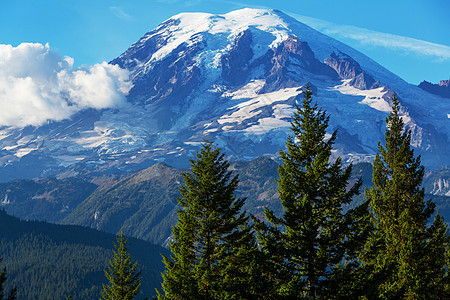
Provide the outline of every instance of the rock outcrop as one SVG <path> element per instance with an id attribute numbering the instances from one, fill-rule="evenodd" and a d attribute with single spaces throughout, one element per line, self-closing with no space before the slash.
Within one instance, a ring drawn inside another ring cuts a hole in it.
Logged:
<path id="1" fill-rule="evenodd" d="M 437 84 L 429 83 L 431 82 L 425 81 L 421 82 L 418 86 L 422 89 L 431 93 L 437 95 L 447 98 L 450 98 L 450 79 L 448 80 L 442 80 Z"/>

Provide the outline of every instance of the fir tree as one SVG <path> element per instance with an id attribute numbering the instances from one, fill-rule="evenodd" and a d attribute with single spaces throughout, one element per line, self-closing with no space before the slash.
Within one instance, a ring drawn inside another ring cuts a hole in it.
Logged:
<path id="1" fill-rule="evenodd" d="M 172 253 L 171 258 L 163 257 L 166 268 L 163 278 L 163 286 L 164 295 L 158 292 L 158 298 L 175 299 L 230 299 L 250 298 L 257 293 L 259 274 L 251 258 L 256 256 L 257 250 L 254 238 L 248 225 L 248 218 L 245 213 L 241 211 L 245 199 L 237 199 L 234 194 L 238 181 L 238 176 L 232 176 L 228 163 L 218 149 L 213 149 L 212 142 L 206 141 L 202 146 L 201 151 L 196 153 L 196 160 L 190 159 L 191 173 L 183 173 L 184 185 L 180 188 L 181 196 L 178 200 L 181 208 L 178 212 L 178 223 L 173 228 L 173 240 L 170 245 Z"/>
<path id="2" fill-rule="evenodd" d="M 5 267 L 2 272 L 0 274 L 0 299 L 3 299 L 4 295 L 4 288 L 3 286 L 7 279 L 7 272 Z M 14 300 L 16 299 L 17 289 L 18 288 L 13 288 L 8 295 L 7 300 Z M 2 260 L 2 258 L 0 258 L 0 263 Z"/>
<path id="3" fill-rule="evenodd" d="M 109 285 L 103 285 L 102 297 L 106 300 L 119 300 L 134 299 L 139 292 L 141 283 L 140 273 L 141 274 L 136 261 L 131 261 L 130 255 L 128 252 L 127 241 L 123 234 L 123 230 L 122 228 L 117 238 L 117 244 L 115 244 L 115 249 L 113 257 L 110 261 L 107 270 L 105 270 L 105 275 L 109 282 Z"/>
<path id="4" fill-rule="evenodd" d="M 345 213 L 342 206 L 351 202 L 353 196 L 359 193 L 360 181 L 349 188 L 349 183 L 352 167 L 343 168 L 340 157 L 330 163 L 331 150 L 336 137 L 336 131 L 327 139 L 326 131 L 328 127 L 329 118 L 324 111 L 319 109 L 317 103 L 312 104 L 312 92 L 308 84 L 303 91 L 303 107 L 296 107 L 291 126 L 294 136 L 289 136 L 286 144 L 287 151 L 279 151 L 283 163 L 279 168 L 278 192 L 284 211 L 282 217 L 276 217 L 272 210 L 265 209 L 265 217 L 268 223 L 255 220 L 259 238 L 263 249 L 272 264 L 272 271 L 266 275 L 273 280 L 278 296 L 295 298 L 308 297 L 313 298 L 325 293 L 324 283 L 332 276 L 347 253 L 354 246 L 353 242 L 358 235 L 354 222 L 358 219 L 357 210 L 351 210 Z"/>
<path id="5" fill-rule="evenodd" d="M 443 220 L 437 212 L 431 227 L 427 225 L 435 210 L 435 205 L 429 200 L 424 200 L 424 189 L 420 187 L 424 174 L 424 168 L 421 164 L 420 157 L 415 157 L 414 152 L 410 145 L 411 141 L 411 134 L 409 130 L 405 130 L 403 121 L 399 114 L 399 103 L 395 94 L 392 99 L 393 104 L 392 111 L 386 120 L 385 146 L 378 144 L 378 151 L 373 166 L 373 181 L 374 187 L 366 191 L 366 198 L 370 206 L 372 214 L 371 218 L 374 230 L 367 242 L 362 258 L 369 273 L 370 284 L 375 287 L 368 296 L 386 299 L 402 298 L 415 299 L 440 299 L 448 297 L 445 293 L 444 289 L 446 277 L 445 258 L 446 246 L 448 242 L 447 229 Z"/>

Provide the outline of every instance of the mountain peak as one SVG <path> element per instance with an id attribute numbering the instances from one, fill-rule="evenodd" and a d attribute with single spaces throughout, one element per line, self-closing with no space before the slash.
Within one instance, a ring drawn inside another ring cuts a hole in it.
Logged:
<path id="1" fill-rule="evenodd" d="M 164 28 L 158 27 L 157 31 L 165 34 L 170 35 L 170 40 L 150 57 L 153 61 L 162 59 L 183 43 L 191 44 L 195 41 L 197 37 L 208 34 L 213 35 L 220 35 L 223 39 L 222 47 L 227 47 L 227 41 L 231 41 L 239 34 L 247 29 L 252 28 L 265 32 L 271 33 L 274 37 L 266 37 L 273 40 L 270 46 L 276 46 L 289 36 L 290 32 L 288 24 L 281 18 L 282 13 L 278 11 L 263 9 L 244 8 L 221 15 L 217 15 L 206 13 L 182 13 L 172 17 L 163 23 L 168 25 Z M 154 36 L 150 35 L 147 38 Z"/>
<path id="2" fill-rule="evenodd" d="M 69 165 L 74 164 L 71 174 L 134 171 L 162 161 L 174 166 L 185 166 L 206 135 L 226 152 L 230 159 L 245 160 L 264 155 L 274 155 L 284 148 L 295 106 L 301 100 L 302 87 L 309 81 L 320 107 L 330 113 L 330 131 L 340 129 L 334 153 L 349 162 L 369 161 L 373 158 L 378 142 L 384 139 L 385 119 L 391 108 L 389 98 L 395 91 L 400 99 L 402 116 L 408 128 L 412 130 L 412 143 L 422 156 L 424 165 L 434 168 L 450 164 L 448 154 L 450 147 L 448 142 L 450 103 L 406 82 L 360 52 L 305 25 L 280 11 L 247 8 L 220 15 L 201 13 L 184 13 L 170 18 L 146 34 L 111 63 L 129 71 L 133 85 L 127 96 L 127 104 L 118 109 L 79 114 L 71 120 L 49 124 L 40 128 L 13 129 L 7 128 L 0 129 L 0 148 L 4 167 L 3 178 L 11 178 L 10 174 L 37 174 L 54 174 Z"/>

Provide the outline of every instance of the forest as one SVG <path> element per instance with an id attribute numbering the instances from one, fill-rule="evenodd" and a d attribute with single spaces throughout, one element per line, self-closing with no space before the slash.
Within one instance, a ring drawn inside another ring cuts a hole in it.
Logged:
<path id="1" fill-rule="evenodd" d="M 286 142 L 286 150 L 280 151 L 281 163 L 278 167 L 277 189 L 282 212 L 265 207 L 262 215 L 253 215 L 244 210 L 246 198 L 238 198 L 235 192 L 239 182 L 224 154 L 207 139 L 191 161 L 191 169 L 182 174 L 177 225 L 172 228 L 171 253 L 131 239 L 129 245 L 121 232 L 115 245 L 115 252 L 110 251 L 113 239 L 94 232 L 87 244 L 79 242 L 86 239 L 87 228 L 73 227 L 68 236 L 61 225 L 51 225 L 61 233 L 54 240 L 47 237 L 44 223 L 24 222 L 1 213 L 3 231 L 0 248 L 7 270 L 3 277 L 16 274 L 14 283 L 5 279 L 4 291 L 17 286 L 17 296 L 33 294 L 38 299 L 48 297 L 48 290 L 56 291 L 55 298 L 89 299 L 101 296 L 105 299 L 131 299 L 151 295 L 150 288 L 156 288 L 158 299 L 445 299 L 450 297 L 448 269 L 449 250 L 447 226 L 433 202 L 426 198 L 422 183 L 425 169 L 411 147 L 411 136 L 398 112 L 399 101 L 395 95 L 391 98 L 392 111 L 386 120 L 385 141 L 378 144 L 378 150 L 373 164 L 372 187 L 361 190 L 362 179 L 350 182 L 352 165 L 345 166 L 340 158 L 330 159 L 338 132 L 326 135 L 330 117 L 314 102 L 311 89 L 306 86 L 302 105 L 296 107 L 291 126 L 292 134 Z M 37 277 L 66 278 L 66 285 L 36 287 Z M 36 231 L 18 236 L 17 232 L 29 225 Z M 70 260 L 65 269 L 53 269 L 61 261 Z M 23 249 L 23 253 L 10 254 L 13 248 Z M 36 251 L 48 253 L 45 257 L 38 255 Z M 74 292 L 77 284 L 84 287 Z M 163 254 L 163 268 L 159 256 Z M 157 271 L 163 271 L 161 280 Z"/>
<path id="2" fill-rule="evenodd" d="M 80 226 L 50 224 L 45 222 L 23 221 L 0 210 L 0 254 L 3 260 L 0 264 L 1 269 L 6 268 L 6 279 L 3 286 L 6 296 L 15 286 L 17 290 L 17 299 L 66 299 L 69 295 L 75 299 L 98 299 L 101 295 L 102 285 L 107 283 L 104 271 L 113 254 L 115 235 Z M 130 253 L 138 263 L 145 281 L 142 282 L 140 298 L 144 298 L 143 294 L 150 295 L 155 294 L 155 288 L 160 286 L 160 273 L 163 269 L 161 254 L 168 255 L 168 251 L 163 248 L 138 239 L 129 238 Z"/>
<path id="3" fill-rule="evenodd" d="M 172 255 L 164 258 L 166 269 L 163 275 L 162 291 L 158 291 L 158 299 L 439 299 L 449 298 L 448 271 L 449 238 L 446 224 L 431 200 L 427 200 L 421 185 L 425 169 L 411 147 L 411 132 L 405 129 L 403 121 L 399 114 L 399 101 L 395 95 L 391 98 L 392 110 L 386 121 L 385 141 L 378 144 L 378 152 L 373 163 L 372 188 L 361 191 L 362 180 L 349 184 L 352 165 L 345 167 L 340 158 L 330 160 L 337 131 L 326 137 L 330 118 L 313 100 L 311 89 L 306 85 L 302 107 L 297 106 L 291 124 L 292 135 L 286 141 L 286 151 L 279 151 L 282 162 L 279 168 L 278 191 L 283 211 L 280 215 L 265 207 L 263 219 L 248 215 L 242 208 L 246 198 L 237 198 L 234 193 L 239 180 L 229 169 L 229 163 L 211 141 L 206 141 L 191 163 L 191 172 L 183 174 L 183 183 L 179 200 L 178 223 L 173 229 L 173 240 L 170 245 Z M 355 196 L 363 192 L 365 201 L 349 207 Z"/>

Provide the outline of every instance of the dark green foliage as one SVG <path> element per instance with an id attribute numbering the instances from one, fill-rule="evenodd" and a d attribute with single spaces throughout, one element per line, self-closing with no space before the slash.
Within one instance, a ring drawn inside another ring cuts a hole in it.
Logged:
<path id="1" fill-rule="evenodd" d="M 163 244 L 170 234 L 171 228 L 176 222 L 176 198 L 180 195 L 178 190 L 181 179 L 181 172 L 161 163 L 159 163 L 151 167 L 130 175 L 127 177 L 101 186 L 76 208 L 62 223 L 87 226 L 112 233 L 117 233 L 123 226 L 124 234 L 149 241 L 153 243 Z"/>
<path id="2" fill-rule="evenodd" d="M 123 234 L 123 230 L 121 230 L 117 238 L 117 244 L 115 244 L 115 249 L 113 257 L 110 261 L 108 267 L 105 271 L 105 275 L 109 283 L 108 285 L 103 285 L 102 297 L 106 300 L 123 300 L 134 299 L 139 292 L 141 284 L 141 277 L 140 279 L 141 272 L 138 268 L 138 265 L 136 261 L 132 261 L 129 253 L 128 252 L 127 240 Z"/>
<path id="3" fill-rule="evenodd" d="M 103 184 L 72 212 L 62 223 L 67 224 L 74 224 L 87 226 L 113 233 L 117 232 L 123 225 L 125 234 L 164 245 L 171 232 L 171 227 L 177 223 L 177 215 L 176 211 L 179 207 L 176 199 L 180 194 L 178 189 L 182 180 L 181 171 L 160 163 L 124 178 Z M 240 174 L 240 178 L 236 193 L 247 199 L 244 208 L 251 213 L 259 216 L 263 215 L 262 206 L 266 205 L 278 212 L 282 212 L 277 196 L 277 185 L 274 179 L 278 177 L 277 170 L 278 164 L 270 158 L 261 157 L 251 161 L 233 163 L 230 167 Z"/>
<path id="4" fill-rule="evenodd" d="M 448 241 L 447 230 L 445 223 L 438 213 L 430 227 L 428 223 L 435 210 L 435 204 L 430 200 L 424 200 L 425 193 L 421 185 L 424 174 L 424 169 L 420 162 L 420 157 L 415 157 L 414 152 L 410 145 L 411 139 L 410 131 L 404 129 L 404 125 L 399 113 L 399 102 L 394 94 L 392 111 L 387 119 L 387 129 L 385 135 L 385 146 L 378 144 L 378 150 L 373 166 L 373 181 L 374 187 L 366 191 L 366 196 L 372 212 L 372 221 L 374 230 L 369 238 L 362 256 L 369 276 L 369 285 L 376 288 L 369 297 L 377 297 L 389 299 L 397 298 L 420 299 L 445 299 L 444 284 L 446 274 L 445 261 L 445 253 Z"/>
<path id="5" fill-rule="evenodd" d="M 259 287 L 255 282 L 259 275 L 256 264 L 251 264 L 251 258 L 257 255 L 256 245 L 248 224 L 248 217 L 241 210 L 245 199 L 237 199 L 234 194 L 239 181 L 237 176 L 232 177 L 232 173 L 228 170 L 229 164 L 224 158 L 219 149 L 213 149 L 212 142 L 205 142 L 196 156 L 196 160 L 190 160 L 191 166 L 191 173 L 183 173 L 184 185 L 180 188 L 181 196 L 178 200 L 181 208 L 178 212 L 178 223 L 173 228 L 173 240 L 171 244 L 172 258 L 164 257 L 166 268 L 163 278 L 163 286 L 164 295 L 160 294 L 159 298 L 174 299 L 231 299 L 248 298 L 262 290 L 256 291 Z"/>
<path id="6" fill-rule="evenodd" d="M 16 180 L 6 183 L 0 183 L 0 198 L 1 206 L 10 214 L 26 220 L 35 220 L 51 222 L 57 222 L 63 219 L 96 189 L 96 185 L 77 178 L 71 178 L 59 180 L 54 178 L 47 178 L 36 180 Z"/>
<path id="7" fill-rule="evenodd" d="M 5 267 L 2 272 L 0 274 L 0 299 L 3 299 L 4 297 L 4 287 L 3 287 L 7 279 L 7 272 Z M 17 289 L 18 288 L 13 288 L 8 295 L 7 300 L 12 300 L 16 299 Z M 0 259 L 0 263 L 2 261 L 1 257 Z"/>
<path id="8" fill-rule="evenodd" d="M 25 222 L 8 215 L 4 212 L 0 212 L 0 256 L 4 258 L 4 262 L 8 270 L 8 278 L 4 289 L 10 291 L 13 286 L 17 286 L 18 299 L 65 299 L 68 295 L 72 295 L 74 299 L 98 299 L 101 293 L 102 285 L 105 281 L 104 269 L 113 253 L 113 244 L 116 236 L 91 229 L 78 226 L 67 226 L 51 224 L 40 222 Z M 138 259 L 142 270 L 142 293 L 138 297 L 155 295 L 154 289 L 160 285 L 163 266 L 160 258 L 160 254 L 168 254 L 167 250 L 140 240 L 130 238 L 128 243 L 132 257 Z"/>
<path id="9" fill-rule="evenodd" d="M 331 151 L 336 135 L 336 131 L 326 140 L 326 134 L 329 118 L 316 104 L 312 105 L 312 93 L 308 85 L 303 91 L 303 108 L 298 107 L 291 124 L 294 136 L 287 139 L 287 152 L 280 151 L 282 163 L 278 170 L 280 177 L 278 181 L 279 198 L 284 209 L 282 217 L 277 217 L 273 211 L 266 209 L 265 214 L 268 223 L 264 223 L 256 219 L 258 234 L 263 249 L 268 256 L 272 265 L 267 276 L 272 278 L 279 297 L 315 297 L 326 293 L 326 285 L 332 278 L 344 258 L 358 246 L 353 242 L 359 238 L 359 230 L 356 221 L 359 217 L 356 213 L 364 213 L 360 208 L 343 213 L 342 206 L 351 203 L 353 196 L 359 193 L 360 181 L 356 181 L 353 186 L 348 186 L 352 167 L 343 168 L 340 157 L 334 163 L 330 162 Z M 332 296 L 339 296 L 332 292 Z"/>
<path id="10" fill-rule="evenodd" d="M 236 194 L 246 199 L 245 203 L 243 207 L 247 212 L 259 218 L 263 218 L 263 207 L 266 206 L 278 213 L 281 213 L 282 209 L 278 198 L 276 178 L 278 180 L 278 163 L 268 157 L 263 156 L 250 161 L 232 163 L 231 167 L 239 176 L 239 183 L 236 189 Z"/>

